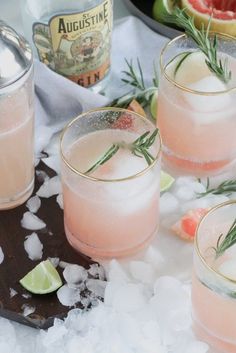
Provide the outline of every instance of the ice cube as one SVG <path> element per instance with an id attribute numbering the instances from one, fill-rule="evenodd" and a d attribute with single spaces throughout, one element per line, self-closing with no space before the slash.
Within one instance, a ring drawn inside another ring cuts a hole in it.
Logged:
<path id="1" fill-rule="evenodd" d="M 203 95 L 192 93 L 187 92 L 183 94 L 185 99 L 186 100 L 195 113 L 201 112 L 204 113 L 213 113 L 211 114 L 198 114 L 192 115 L 201 123 L 211 123 L 219 119 L 225 119 L 226 115 L 221 113 L 222 114 L 217 114 L 218 111 L 221 111 L 227 107 L 231 105 L 231 98 L 229 93 L 225 93 L 217 95 Z M 195 91 L 202 92 L 222 92 L 227 90 L 226 85 L 219 79 L 213 75 L 211 76 L 207 76 L 198 81 L 188 85 L 189 88 Z"/>
<path id="2" fill-rule="evenodd" d="M 66 266 L 63 272 L 63 275 L 65 279 L 68 284 L 76 284 L 82 282 L 86 280 L 88 276 L 88 272 L 83 267 L 76 264 L 70 264 Z"/>
<path id="3" fill-rule="evenodd" d="M 130 271 L 132 276 L 137 280 L 143 283 L 152 283 L 155 277 L 155 274 L 153 269 L 151 265 L 147 263 L 140 261 L 131 261 L 130 264 Z"/>
<path id="4" fill-rule="evenodd" d="M 86 282 L 86 286 L 88 290 L 92 292 L 95 296 L 99 297 L 104 298 L 105 289 L 107 282 L 97 279 L 87 279 Z"/>
<path id="5" fill-rule="evenodd" d="M 176 197 L 171 194 L 170 192 L 167 192 L 163 194 L 160 199 L 160 213 L 163 214 L 169 213 L 173 212 L 178 209 L 179 205 L 179 203 Z"/>
<path id="6" fill-rule="evenodd" d="M 80 292 L 78 289 L 70 287 L 66 284 L 64 285 L 58 289 L 57 294 L 58 299 L 62 305 L 70 307 L 74 306 L 76 303 L 80 301 Z"/>
<path id="7" fill-rule="evenodd" d="M 117 260 L 112 260 L 109 265 L 108 276 L 109 281 L 122 282 L 124 282 L 125 283 L 130 281 L 130 279 L 128 275 L 120 264 Z"/>
<path id="8" fill-rule="evenodd" d="M 23 312 L 24 313 L 22 313 L 24 317 L 25 315 L 25 317 L 30 315 L 31 314 L 35 312 L 36 308 L 33 306 L 31 306 L 27 304 L 23 304 L 21 308 Z"/>
<path id="9" fill-rule="evenodd" d="M 60 161 L 59 155 L 54 155 L 56 156 L 52 156 L 45 158 L 43 158 L 41 159 L 43 163 L 47 165 L 47 166 L 53 170 L 58 174 L 60 175 L 61 172 Z"/>
<path id="10" fill-rule="evenodd" d="M 9 289 L 10 293 L 10 298 L 12 298 L 18 294 L 18 293 L 15 289 L 11 288 Z"/>
<path id="11" fill-rule="evenodd" d="M 174 193 L 175 196 L 181 201 L 187 201 L 191 200 L 196 197 L 195 191 L 190 187 L 188 186 L 180 186 L 182 187 L 178 187 Z"/>
<path id="12" fill-rule="evenodd" d="M 220 273 L 228 278 L 233 279 L 231 280 L 236 280 L 236 260 L 234 259 L 224 261 L 219 267 L 218 270 Z"/>
<path id="13" fill-rule="evenodd" d="M 36 195 L 32 197 L 27 201 L 26 206 L 29 210 L 32 213 L 36 213 L 39 209 L 41 205 L 41 201 L 39 197 Z"/>
<path id="14" fill-rule="evenodd" d="M 32 213 L 28 211 L 29 212 L 25 212 L 21 221 L 21 226 L 26 229 L 31 230 L 39 230 L 45 228 L 46 226 L 45 222 L 40 219 L 35 215 Z"/>
<path id="15" fill-rule="evenodd" d="M 63 200 L 63 196 L 64 195 L 61 194 L 57 195 L 57 196 L 56 200 L 58 204 L 62 210 L 64 209 Z"/>
<path id="16" fill-rule="evenodd" d="M 209 346 L 208 347 L 207 343 L 202 342 L 198 341 L 192 341 L 194 342 L 189 342 L 186 347 L 186 352 L 189 353 L 204 353 L 208 352 Z"/>
<path id="17" fill-rule="evenodd" d="M 48 259 L 52 264 L 55 268 L 59 265 L 60 259 L 57 257 L 48 257 Z"/>
<path id="18" fill-rule="evenodd" d="M 44 184 L 40 187 L 36 194 L 40 197 L 48 198 L 54 195 L 56 195 L 62 193 L 61 181 L 60 180 L 59 176 L 54 176 L 54 177 L 48 180 L 45 180 Z"/>
<path id="19" fill-rule="evenodd" d="M 36 173 L 38 181 L 41 183 L 47 180 L 49 180 L 49 177 L 45 171 L 41 170 L 36 170 Z"/>
<path id="20" fill-rule="evenodd" d="M 32 260 L 38 260 L 42 258 L 43 252 L 43 245 L 39 239 L 38 235 L 35 233 L 30 234 L 32 235 L 27 236 L 25 241 L 24 242 L 24 248 L 27 253 L 29 258 Z"/>
<path id="21" fill-rule="evenodd" d="M 132 312 L 144 307 L 146 303 L 146 301 L 145 297 L 143 293 L 143 288 L 139 284 L 127 283 L 128 284 L 120 285 L 115 294 L 114 295 L 112 303 L 112 307 L 119 312 Z"/>
<path id="22" fill-rule="evenodd" d="M 151 266 L 157 270 L 159 270 L 162 268 L 165 263 L 165 259 L 163 255 L 158 249 L 153 246 L 149 246 L 149 247 L 146 252 L 144 258 L 146 262 L 150 263 Z"/>
<path id="23" fill-rule="evenodd" d="M 91 264 L 89 270 L 88 268 L 88 272 L 92 277 L 102 280 L 106 279 L 105 278 L 105 271 L 103 267 L 103 266 L 96 264 Z"/>
<path id="24" fill-rule="evenodd" d="M 4 260 L 4 255 L 1 245 L 0 248 L 0 265 Z"/>

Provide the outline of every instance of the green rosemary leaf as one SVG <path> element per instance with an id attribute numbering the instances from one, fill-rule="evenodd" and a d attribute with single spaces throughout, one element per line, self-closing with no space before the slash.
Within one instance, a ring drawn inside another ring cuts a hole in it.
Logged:
<path id="1" fill-rule="evenodd" d="M 114 107 L 127 108 L 133 99 L 137 100 L 138 103 L 144 108 L 150 105 L 152 98 L 156 93 L 158 86 L 158 78 L 157 69 L 154 62 L 154 75 L 153 82 L 154 86 L 148 88 L 147 89 L 145 85 L 143 72 L 140 61 L 137 57 L 137 69 L 133 64 L 133 60 L 128 61 L 126 58 L 125 62 L 128 68 L 128 69 L 121 72 L 126 76 L 121 79 L 121 81 L 128 85 L 132 86 L 134 89 L 133 91 L 118 98 L 112 101 L 108 106 Z M 136 70 L 138 73 L 137 75 Z"/>
<path id="2" fill-rule="evenodd" d="M 231 73 L 228 68 L 227 60 L 221 61 L 223 60 L 218 58 L 218 42 L 216 34 L 212 39 L 209 38 L 209 34 L 211 22 L 211 17 L 206 30 L 205 31 L 203 25 L 201 30 L 197 29 L 194 24 L 194 19 L 187 15 L 184 9 L 182 11 L 179 7 L 175 7 L 172 14 L 165 16 L 165 20 L 167 23 L 171 23 L 183 28 L 187 36 L 191 38 L 197 45 L 199 49 L 205 54 L 206 58 L 206 63 L 210 70 L 221 80 L 225 83 L 229 81 L 231 77 Z"/>
<path id="3" fill-rule="evenodd" d="M 221 195 L 221 194 L 225 195 L 229 195 L 236 191 L 236 179 L 224 181 L 217 186 L 213 188 L 210 187 L 210 185 L 209 178 L 208 178 L 205 192 L 199 193 L 197 194 L 198 198 L 200 198 L 210 194 L 217 195 Z"/>
<path id="4" fill-rule="evenodd" d="M 216 251 L 216 258 L 217 258 L 222 255 L 228 249 L 235 244 L 236 244 L 236 219 L 235 219 L 227 233 L 224 239 L 221 241 L 223 234 L 220 234 L 220 235 L 217 241 L 216 248 L 215 253 Z"/>
<path id="5" fill-rule="evenodd" d="M 148 137 L 149 133 L 150 135 L 150 130 L 144 133 L 132 143 L 131 144 L 127 144 L 123 142 L 116 143 L 111 146 L 98 161 L 87 170 L 85 174 L 89 174 L 97 169 L 97 168 L 105 163 L 113 157 L 118 151 L 121 148 L 129 149 L 134 155 L 141 158 L 145 158 L 146 161 L 149 166 L 154 160 L 155 159 L 148 150 L 154 143 L 159 129 L 155 129 L 152 134 Z"/>
<path id="6" fill-rule="evenodd" d="M 97 168 L 105 163 L 113 157 L 118 151 L 120 147 L 118 144 L 113 144 L 105 153 L 92 167 L 87 170 L 85 174 L 88 174 L 96 170 Z"/>

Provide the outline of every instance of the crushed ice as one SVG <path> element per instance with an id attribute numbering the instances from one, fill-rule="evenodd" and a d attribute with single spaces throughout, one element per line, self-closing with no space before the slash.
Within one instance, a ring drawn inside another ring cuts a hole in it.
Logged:
<path id="1" fill-rule="evenodd" d="M 27 253 L 29 258 L 32 260 L 38 260 L 42 258 L 43 252 L 43 245 L 39 239 L 38 235 L 35 233 L 30 234 L 32 235 L 27 236 L 25 241 L 24 242 L 24 248 Z"/>
<path id="2" fill-rule="evenodd" d="M 31 230 L 40 230 L 46 227 L 46 226 L 45 222 L 32 213 L 28 211 L 26 212 L 25 212 L 21 221 L 21 226 L 26 229 Z"/>
<path id="3" fill-rule="evenodd" d="M 35 307 L 33 306 L 31 306 L 27 304 L 23 304 L 21 308 L 23 312 L 22 314 L 26 317 L 35 312 Z"/>
<path id="4" fill-rule="evenodd" d="M 39 209 L 41 205 L 41 201 L 39 197 L 36 195 L 32 197 L 27 201 L 26 206 L 32 214 L 33 213 L 37 213 L 37 212 Z"/>
<path id="5" fill-rule="evenodd" d="M 0 265 L 4 260 L 4 255 L 1 245 L 0 248 Z"/>
<path id="6" fill-rule="evenodd" d="M 47 198 L 51 197 L 51 196 L 60 194 L 62 192 L 61 183 L 59 176 L 55 176 L 53 177 L 45 180 L 43 184 L 39 189 L 36 194 L 40 197 Z"/>
<path id="7" fill-rule="evenodd" d="M 71 308 L 68 317 L 64 320 L 55 320 L 53 327 L 46 331 L 34 332 L 27 328 L 21 328 L 25 336 L 31 343 L 28 348 L 22 343 L 18 335 L 18 326 L 4 319 L 0 320 L 0 351 L 3 346 L 5 352 L 30 353 L 33 349 L 34 353 L 50 353 L 56 350 L 60 353 L 76 353 L 78 349 L 82 353 L 157 353 L 205 353 L 209 350 L 206 344 L 197 340 L 192 331 L 190 291 L 191 291 L 190 278 L 192 262 L 192 245 L 170 236 L 169 228 L 174 221 L 190 209 L 201 207 L 206 208 L 229 199 L 229 196 L 211 195 L 201 198 L 197 198 L 197 193 L 205 192 L 205 186 L 192 177 L 182 177 L 177 179 L 172 188 L 161 196 L 161 232 L 151 246 L 139 257 L 128 261 L 124 260 L 120 262 L 113 260 L 106 266 L 106 275 L 109 282 L 104 282 L 105 276 L 105 270 L 96 264 L 91 265 L 87 271 L 77 265 L 69 264 L 58 259 L 52 259 L 53 265 L 62 267 L 66 283 L 58 290 L 57 295 L 62 304 Z M 45 174 L 40 174 L 40 178 L 44 178 L 43 194 L 50 195 L 54 186 L 48 186 L 50 179 Z M 1 340 L 2 334 L 6 332 L 5 328 L 6 322 L 11 341 Z M 73 309 L 77 302 L 82 303 L 88 310 Z M 26 223 L 35 224 L 32 218 L 33 214 L 28 212 L 29 219 Z M 29 315 L 30 310 L 27 306 L 24 311 Z"/>

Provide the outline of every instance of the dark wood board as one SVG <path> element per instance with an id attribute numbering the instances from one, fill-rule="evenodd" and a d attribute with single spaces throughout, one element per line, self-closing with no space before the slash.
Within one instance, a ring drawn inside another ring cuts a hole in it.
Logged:
<path id="1" fill-rule="evenodd" d="M 2 247 L 4 255 L 4 260 L 0 266 L 0 316 L 37 328 L 41 328 L 45 329 L 51 326 L 55 318 L 64 318 L 70 309 L 61 305 L 55 293 L 44 295 L 33 295 L 27 299 L 21 295 L 30 294 L 19 284 L 19 280 L 41 261 L 31 261 L 28 257 L 24 249 L 24 244 L 25 237 L 33 232 L 22 228 L 20 222 L 24 213 L 28 210 L 25 204 L 14 209 L 5 211 L 0 211 L 0 246 Z M 68 243 L 64 234 L 63 217 L 63 212 L 56 201 L 56 195 L 48 199 L 41 198 L 42 204 L 37 214 L 39 218 L 45 221 L 47 228 L 41 231 L 36 231 L 43 245 L 43 261 L 49 257 L 59 257 L 60 260 L 71 263 L 76 263 L 86 268 L 93 263 L 90 259 L 76 252 Z M 26 317 L 22 315 L 22 307 L 25 303 L 36 308 L 34 313 Z M 55 174 L 41 163 L 37 169 L 44 170 L 50 177 Z M 15 297 L 10 298 L 9 288 L 15 289 L 18 293 Z M 37 190 L 42 183 L 36 177 L 35 190 Z M 62 270 L 58 269 L 61 275 Z"/>

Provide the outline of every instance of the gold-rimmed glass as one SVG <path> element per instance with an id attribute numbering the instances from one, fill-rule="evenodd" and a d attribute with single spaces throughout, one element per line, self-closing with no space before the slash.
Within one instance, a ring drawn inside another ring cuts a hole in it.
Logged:
<path id="1" fill-rule="evenodd" d="M 192 288 L 192 309 L 195 331 L 199 337 L 207 342 L 220 352 L 229 353 L 236 353 L 236 327 L 235 323 L 236 309 L 236 245 L 232 246 L 220 256 L 216 257 L 215 249 L 220 236 L 220 242 L 222 242 L 236 217 L 236 200 L 223 203 L 211 209 L 202 219 L 197 229 L 194 247 L 194 266 Z M 231 268 L 235 265 L 235 270 Z"/>
<path id="2" fill-rule="evenodd" d="M 159 88 L 157 122 L 162 137 L 163 145 L 163 163 L 166 169 L 173 174 L 177 175 L 182 174 L 188 174 L 200 177 L 218 174 L 225 170 L 230 169 L 236 158 L 236 141 L 234 137 L 234 132 L 236 128 L 236 39 L 230 36 L 221 34 L 217 34 L 218 42 L 218 51 L 221 57 L 226 57 L 228 61 L 229 67 L 232 72 L 232 78 L 228 84 L 216 88 L 217 92 L 212 89 L 212 83 L 208 85 L 209 79 L 207 79 L 203 90 L 195 90 L 191 88 L 191 85 L 187 87 L 177 81 L 170 69 L 170 63 L 181 54 L 188 51 L 197 51 L 198 49 L 195 43 L 185 35 L 177 37 L 168 43 L 162 50 L 160 61 L 160 84 Z M 190 77 L 194 76 L 192 80 L 202 79 L 199 67 L 193 61 L 193 65 L 188 68 Z M 184 70 L 184 61 L 181 70 Z"/>
<path id="3" fill-rule="evenodd" d="M 152 149 L 154 160 L 148 167 L 144 160 L 134 156 L 131 152 L 125 160 L 112 158 L 110 162 L 115 160 L 121 170 L 113 177 L 110 173 L 106 174 L 106 167 L 109 163 L 104 164 L 104 174 L 86 174 L 88 167 L 94 164 L 94 160 L 90 160 L 92 151 L 98 149 L 101 156 L 112 144 L 121 140 L 126 142 L 127 135 L 133 140 L 147 131 L 153 132 L 156 128 L 149 120 L 131 111 L 115 108 L 104 108 L 87 112 L 74 119 L 64 130 L 61 137 L 61 151 L 65 233 L 70 244 L 77 250 L 93 258 L 104 258 L 125 256 L 137 252 L 147 245 L 154 237 L 158 228 L 159 206 L 160 160 L 161 141 L 158 134 Z M 137 163 L 143 162 L 144 168 L 138 170 L 134 173 L 129 166 L 129 158 L 137 158 Z M 75 147 L 80 159 L 71 158 L 71 152 Z M 91 150 L 83 147 L 89 137 Z M 107 147 L 101 149 L 101 143 L 106 145 L 108 139 Z"/>

